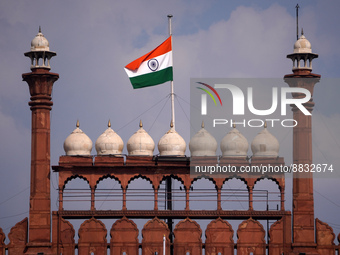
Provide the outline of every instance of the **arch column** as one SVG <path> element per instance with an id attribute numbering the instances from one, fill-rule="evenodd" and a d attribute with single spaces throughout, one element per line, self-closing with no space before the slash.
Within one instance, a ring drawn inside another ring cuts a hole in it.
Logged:
<path id="1" fill-rule="evenodd" d="M 154 190 L 154 210 L 158 210 L 158 190 L 156 187 Z"/>
<path id="2" fill-rule="evenodd" d="M 253 210 L 253 190 L 254 186 L 248 186 L 249 194 L 249 210 Z"/>
<path id="3" fill-rule="evenodd" d="M 185 187 L 186 197 L 186 203 L 185 210 L 190 210 L 189 203 L 189 193 L 190 187 L 188 188 Z"/>
<path id="4" fill-rule="evenodd" d="M 59 187 L 59 210 L 63 210 L 63 187 Z"/>
<path id="5" fill-rule="evenodd" d="M 281 193 L 281 209 L 280 207 L 281 211 L 283 211 L 285 210 L 285 204 L 284 206 L 285 198 L 284 189 L 282 186 L 280 191 Z"/>
<path id="6" fill-rule="evenodd" d="M 127 210 L 126 203 L 126 192 L 127 188 L 126 187 L 122 187 L 123 191 L 123 201 L 122 208 L 123 210 Z"/>
<path id="7" fill-rule="evenodd" d="M 93 186 L 91 186 L 91 210 L 95 210 L 95 187 Z"/>
<path id="8" fill-rule="evenodd" d="M 217 187 L 217 210 L 222 210 L 221 203 L 221 187 Z"/>

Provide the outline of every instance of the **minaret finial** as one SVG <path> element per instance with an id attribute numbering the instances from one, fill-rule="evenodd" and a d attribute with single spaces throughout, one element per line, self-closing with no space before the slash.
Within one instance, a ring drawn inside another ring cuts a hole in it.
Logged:
<path id="1" fill-rule="evenodd" d="M 301 35 L 304 35 L 304 32 L 302 27 L 301 31 Z"/>
<path id="2" fill-rule="evenodd" d="M 265 128 L 267 128 L 267 122 L 265 120 L 264 127 Z"/>
<path id="3" fill-rule="evenodd" d="M 201 128 L 204 128 L 205 126 L 203 119 L 202 121 Z"/>
<path id="4" fill-rule="evenodd" d="M 142 128 L 143 126 L 142 120 L 140 120 L 139 127 Z"/>
<path id="5" fill-rule="evenodd" d="M 236 128 L 236 124 L 234 122 L 232 126 L 234 128 Z"/>
<path id="6" fill-rule="evenodd" d="M 299 31 L 298 18 L 298 9 L 300 8 L 298 4 L 297 4 L 295 8 L 296 8 L 296 31 L 297 41 L 299 38 L 299 34 L 298 36 Z"/>
<path id="7" fill-rule="evenodd" d="M 39 33 L 41 33 L 41 26 L 39 26 Z"/>
<path id="8" fill-rule="evenodd" d="M 174 125 L 173 124 L 173 120 L 171 120 L 170 126 L 172 129 Z"/>
<path id="9" fill-rule="evenodd" d="M 76 125 L 77 128 L 79 128 L 80 124 L 79 125 L 79 120 L 77 120 Z"/>
<path id="10" fill-rule="evenodd" d="M 111 122 L 109 118 L 108 125 L 109 129 L 111 126 Z"/>

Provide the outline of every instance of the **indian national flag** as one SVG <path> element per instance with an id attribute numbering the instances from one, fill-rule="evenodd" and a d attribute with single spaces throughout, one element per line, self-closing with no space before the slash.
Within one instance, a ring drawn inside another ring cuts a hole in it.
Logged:
<path id="1" fill-rule="evenodd" d="M 171 35 L 169 38 L 156 48 L 150 52 L 128 64 L 124 68 L 131 82 L 134 89 L 143 88 L 143 87 L 152 86 L 164 83 L 164 82 L 173 80 L 172 59 L 172 50 Z"/>

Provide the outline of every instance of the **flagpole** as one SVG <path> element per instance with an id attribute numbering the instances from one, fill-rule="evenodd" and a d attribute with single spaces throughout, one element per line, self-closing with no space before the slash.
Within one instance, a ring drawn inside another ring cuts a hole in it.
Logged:
<path id="1" fill-rule="evenodd" d="M 170 176 L 166 178 L 166 202 L 167 210 L 172 210 L 172 176 L 171 178 Z M 171 89 L 171 127 L 175 129 L 175 121 L 174 102 L 174 91 L 173 80 L 170 81 Z M 169 239 L 170 243 L 173 242 L 173 238 L 172 234 L 173 230 L 173 222 L 171 217 L 167 219 L 167 221 L 168 227 L 170 231 Z M 168 17 L 169 28 L 169 36 L 172 36 L 171 19 L 174 16 L 170 14 L 166 16 Z M 163 239 L 164 241 L 164 249 L 163 251 L 164 255 L 165 255 L 165 235 Z M 172 47 L 172 38 L 171 40 L 171 49 Z"/>
<path id="2" fill-rule="evenodd" d="M 174 91 L 173 80 L 170 81 L 171 91 L 171 122 L 174 129 L 175 129 L 175 119 L 174 102 Z M 174 16 L 170 14 L 166 16 L 168 17 L 169 30 L 169 36 L 173 36 L 172 35 L 171 18 Z M 172 41 L 171 39 L 171 43 L 172 44 Z M 171 45 L 171 47 L 173 46 Z"/>
<path id="3" fill-rule="evenodd" d="M 166 255 L 166 238 L 164 234 L 163 237 L 163 255 Z"/>

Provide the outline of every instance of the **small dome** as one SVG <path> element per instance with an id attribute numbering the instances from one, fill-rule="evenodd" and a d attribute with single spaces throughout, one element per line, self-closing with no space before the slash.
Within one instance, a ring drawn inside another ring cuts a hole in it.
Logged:
<path id="1" fill-rule="evenodd" d="M 220 147 L 222 152 L 222 156 L 229 157 L 246 157 L 247 155 L 248 150 L 249 146 L 247 139 L 237 130 L 235 125 L 234 125 L 232 130 L 225 135 L 221 142 Z"/>
<path id="2" fill-rule="evenodd" d="M 184 156 L 185 154 L 186 147 L 186 143 L 182 137 L 177 133 L 173 127 L 173 126 L 172 122 L 170 126 L 171 127 L 169 131 L 159 140 L 158 145 L 158 149 L 161 156 Z"/>
<path id="3" fill-rule="evenodd" d="M 39 31 L 35 38 L 31 41 L 31 51 L 49 51 L 49 43 L 48 41 L 41 32 L 41 28 L 39 26 Z"/>
<path id="4" fill-rule="evenodd" d="M 97 155 L 108 155 L 121 154 L 124 146 L 123 140 L 121 138 L 111 127 L 111 123 L 109 120 L 108 124 L 108 128 L 100 135 L 96 141 L 95 146 L 97 153 Z"/>
<path id="5" fill-rule="evenodd" d="M 306 38 L 303 33 L 303 29 L 300 38 L 295 42 L 294 47 L 294 53 L 312 53 L 311 44 Z"/>
<path id="6" fill-rule="evenodd" d="M 277 139 L 267 130 L 267 127 L 265 123 L 265 126 L 263 130 L 256 136 L 252 142 L 251 147 L 252 152 L 254 157 L 277 157 L 279 152 L 279 143 Z"/>
<path id="7" fill-rule="evenodd" d="M 140 126 L 139 130 L 132 135 L 129 139 L 127 143 L 127 148 L 129 155 L 152 156 L 155 146 L 155 144 L 153 140 L 149 134 L 143 129 L 142 121 L 140 121 Z"/>
<path id="8" fill-rule="evenodd" d="M 189 143 L 189 149 L 191 153 L 191 156 L 216 156 L 217 144 L 217 142 L 215 138 L 204 128 L 204 122 L 202 122 L 202 127 L 191 139 Z"/>
<path id="9" fill-rule="evenodd" d="M 77 121 L 76 129 L 68 136 L 64 142 L 64 149 L 67 156 L 74 156 L 78 155 L 85 156 L 91 155 L 92 145 L 93 145 L 91 140 L 79 127 L 79 121 Z"/>

